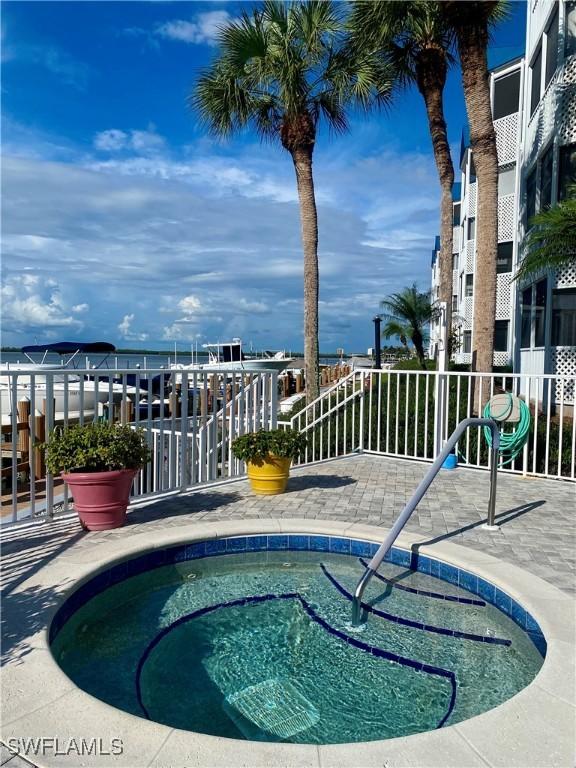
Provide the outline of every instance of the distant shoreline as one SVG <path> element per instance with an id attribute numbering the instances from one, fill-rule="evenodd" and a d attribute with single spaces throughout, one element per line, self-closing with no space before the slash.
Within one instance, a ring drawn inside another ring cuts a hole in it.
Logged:
<path id="1" fill-rule="evenodd" d="M 164 350 L 146 350 L 118 348 L 112 355 L 138 355 L 142 356 L 153 355 L 157 355 L 168 356 L 174 353 L 174 349 Z M 366 357 L 366 354 L 362 352 L 354 352 L 342 355 L 342 359 L 348 359 L 352 357 Z M 21 347 L 12 347 L 4 346 L 0 348 L 0 352 L 22 352 Z M 320 352 L 318 356 L 322 359 L 329 358 L 337 358 L 341 356 L 334 353 L 324 353 Z M 299 351 L 291 351 L 292 357 L 297 358 L 304 357 L 304 353 Z M 177 350 L 179 355 L 184 355 L 189 354 L 186 350 Z M 199 351 L 201 355 L 203 353 Z"/>

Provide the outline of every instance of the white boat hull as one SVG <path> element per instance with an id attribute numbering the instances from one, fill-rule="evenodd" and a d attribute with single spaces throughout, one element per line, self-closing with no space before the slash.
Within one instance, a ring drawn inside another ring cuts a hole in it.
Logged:
<path id="1" fill-rule="evenodd" d="M 55 422 L 63 421 L 65 417 L 72 420 L 80 418 L 81 413 L 86 418 L 92 418 L 98 411 L 98 404 L 110 405 L 110 398 L 113 404 L 121 403 L 123 395 L 123 387 L 116 383 L 112 384 L 112 398 L 110 396 L 110 388 L 108 382 L 101 382 L 97 392 L 93 381 L 85 380 L 82 389 L 79 381 L 55 381 L 52 386 L 52 393 L 54 401 L 54 418 Z M 3 424 L 11 423 L 13 410 L 17 412 L 18 402 L 28 399 L 36 412 L 42 412 L 47 395 L 46 378 L 41 375 L 35 376 L 33 389 L 29 375 L 18 377 L 16 389 L 16 403 L 14 404 L 14 389 L 7 377 L 0 377 L 0 406 L 1 420 Z M 126 387 L 126 395 L 133 399 L 136 391 L 134 387 Z"/>

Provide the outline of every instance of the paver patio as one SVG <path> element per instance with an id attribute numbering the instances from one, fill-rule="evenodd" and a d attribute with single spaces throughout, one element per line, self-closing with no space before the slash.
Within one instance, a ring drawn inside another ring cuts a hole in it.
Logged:
<path id="1" fill-rule="evenodd" d="M 82 531 L 75 516 L 0 532 L 2 551 L 2 592 L 4 596 L 50 559 L 72 547 L 77 552 L 83 548 L 106 546 L 106 542 L 156 528 L 172 527 L 193 522 L 212 522 L 230 519 L 298 517 L 366 523 L 388 529 L 430 466 L 426 463 L 380 457 L 365 454 L 293 469 L 286 494 L 269 497 L 252 495 L 247 481 L 237 481 L 141 504 L 133 509 L 124 528 L 106 532 L 88 533 Z M 499 473 L 495 521 L 501 526 L 498 532 L 484 531 L 481 526 L 486 517 L 489 482 L 488 472 L 459 468 L 452 471 L 441 471 L 407 525 L 407 529 L 430 537 L 429 543 L 440 539 L 485 551 L 502 560 L 522 567 L 566 591 L 576 594 L 576 484 Z"/>

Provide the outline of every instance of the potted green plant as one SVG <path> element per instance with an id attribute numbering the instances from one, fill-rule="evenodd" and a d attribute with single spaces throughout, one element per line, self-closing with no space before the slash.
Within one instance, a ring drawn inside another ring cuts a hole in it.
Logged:
<path id="1" fill-rule="evenodd" d="M 282 429 L 266 430 L 262 429 L 255 432 L 247 433 L 235 439 L 232 444 L 232 450 L 235 456 L 246 463 L 248 476 L 254 493 L 261 495 L 272 495 L 284 492 L 287 484 L 291 462 L 299 456 L 306 448 L 307 443 L 305 435 L 291 429 Z"/>
<path id="2" fill-rule="evenodd" d="M 106 422 L 92 422 L 87 424 L 55 428 L 44 445 L 47 469 L 54 476 L 60 475 L 71 489 L 75 507 L 83 527 L 89 530 L 106 530 L 122 526 L 125 520 L 131 486 L 137 473 L 151 458 L 143 430 L 136 430 L 127 425 L 113 424 Z"/>

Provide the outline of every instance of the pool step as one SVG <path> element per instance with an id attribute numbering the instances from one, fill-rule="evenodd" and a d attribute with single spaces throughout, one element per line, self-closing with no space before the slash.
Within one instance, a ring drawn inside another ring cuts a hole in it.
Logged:
<path id="1" fill-rule="evenodd" d="M 246 738 L 255 738 L 249 723 L 253 723 L 259 729 L 275 736 L 280 740 L 287 739 L 310 728 L 320 720 L 320 714 L 313 704 L 304 697 L 290 681 L 279 679 L 269 679 L 243 689 L 226 697 L 228 713 Z M 243 717 L 238 717 L 238 713 Z"/>

